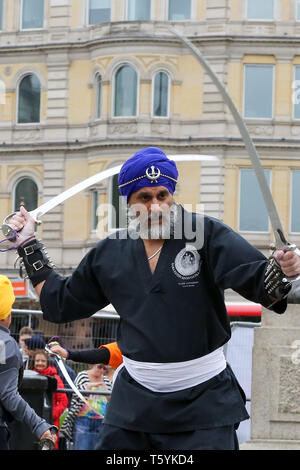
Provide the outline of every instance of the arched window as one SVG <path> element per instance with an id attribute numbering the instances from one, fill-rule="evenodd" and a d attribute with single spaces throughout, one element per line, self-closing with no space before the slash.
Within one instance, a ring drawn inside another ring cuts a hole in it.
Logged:
<path id="1" fill-rule="evenodd" d="M 41 91 L 41 87 L 39 79 L 35 75 L 31 74 L 25 76 L 21 81 L 19 85 L 18 102 L 18 123 L 35 123 L 40 122 L 40 111 Z"/>
<path id="2" fill-rule="evenodd" d="M 114 116 L 136 116 L 137 112 L 137 73 L 131 66 L 127 65 L 122 65 L 117 71 L 115 75 L 115 88 L 114 95 L 115 99 L 114 106 Z"/>
<path id="3" fill-rule="evenodd" d="M 15 187 L 14 196 L 14 211 L 18 211 L 21 205 L 25 206 L 26 210 L 30 211 L 36 209 L 38 205 L 38 188 L 36 184 L 30 177 L 25 177 L 18 181 Z"/>
<path id="4" fill-rule="evenodd" d="M 96 74 L 95 85 L 95 118 L 97 119 L 101 117 L 101 109 L 102 89 L 102 78 L 100 74 L 98 73 Z"/>
<path id="5" fill-rule="evenodd" d="M 162 117 L 167 117 L 169 114 L 169 82 L 170 82 L 168 74 L 165 72 L 159 71 L 155 76 L 153 82 L 153 116 Z"/>
<path id="6" fill-rule="evenodd" d="M 131 21 L 150 20 L 151 2 L 151 0 L 128 0 L 128 20 Z"/>

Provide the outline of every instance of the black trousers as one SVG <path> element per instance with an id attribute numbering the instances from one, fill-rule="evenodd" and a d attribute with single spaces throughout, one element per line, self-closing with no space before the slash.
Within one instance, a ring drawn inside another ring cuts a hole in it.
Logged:
<path id="1" fill-rule="evenodd" d="M 235 429 L 233 425 L 208 429 L 201 429 L 193 431 L 168 433 L 148 433 L 132 431 L 106 424 L 104 424 L 102 428 L 98 445 L 95 450 L 239 450 L 239 447 Z"/>
<path id="2" fill-rule="evenodd" d="M 0 450 L 9 450 L 9 431 L 6 427 L 0 426 Z"/>

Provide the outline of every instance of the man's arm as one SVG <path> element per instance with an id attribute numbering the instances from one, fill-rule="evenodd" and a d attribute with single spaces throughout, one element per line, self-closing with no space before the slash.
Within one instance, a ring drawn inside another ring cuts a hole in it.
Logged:
<path id="1" fill-rule="evenodd" d="M 282 300 L 278 298 L 270 297 L 266 290 L 264 285 L 265 275 L 269 261 L 264 255 L 238 234 L 222 223 L 213 219 L 207 218 L 206 223 L 206 242 L 203 247 L 207 254 L 208 262 L 215 283 L 224 290 L 230 288 L 234 290 L 247 299 L 260 303 L 266 307 L 274 310 L 278 313 L 284 313 L 287 304 L 286 300 Z M 300 260 L 296 253 L 279 251 L 276 255 L 276 258 L 286 276 L 293 276 L 300 273 Z"/>
<path id="2" fill-rule="evenodd" d="M 45 283 L 45 281 L 42 281 L 42 282 L 38 284 L 35 286 L 35 290 L 38 296 L 39 297 L 40 297 L 42 289 Z"/>
<path id="3" fill-rule="evenodd" d="M 87 318 L 110 303 L 104 294 L 98 278 L 94 273 L 93 268 L 94 260 L 97 256 L 96 250 L 92 249 L 84 258 L 69 278 L 62 278 L 53 268 L 53 266 L 42 243 L 37 240 L 34 235 L 34 230 L 35 222 L 25 208 L 21 207 L 19 211 L 10 219 L 10 225 L 13 229 L 18 231 L 18 237 L 17 241 L 18 249 L 18 253 L 21 258 L 29 278 L 32 284 L 40 298 L 41 306 L 46 320 L 51 322 L 60 323 L 68 322 L 82 318 Z"/>

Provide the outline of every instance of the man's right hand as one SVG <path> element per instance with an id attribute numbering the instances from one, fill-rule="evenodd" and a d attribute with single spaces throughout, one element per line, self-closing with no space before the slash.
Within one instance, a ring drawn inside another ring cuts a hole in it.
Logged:
<path id="1" fill-rule="evenodd" d="M 68 351 L 60 346 L 61 345 L 56 345 L 56 344 L 52 346 L 50 343 L 49 348 L 50 350 L 59 355 L 63 358 L 67 359 L 68 355 Z"/>
<path id="2" fill-rule="evenodd" d="M 17 240 L 19 244 L 32 237 L 34 237 L 35 227 L 35 221 L 30 215 L 28 211 L 22 206 L 21 206 L 19 211 L 13 216 L 9 220 L 8 225 L 18 232 L 18 236 Z"/>
<path id="3" fill-rule="evenodd" d="M 55 445 L 57 438 L 57 436 L 56 435 L 51 433 L 50 429 L 47 430 L 47 431 L 43 433 L 44 434 L 40 437 L 40 441 L 42 441 L 44 439 L 50 439 Z M 52 428 L 53 430 L 53 427 Z"/>

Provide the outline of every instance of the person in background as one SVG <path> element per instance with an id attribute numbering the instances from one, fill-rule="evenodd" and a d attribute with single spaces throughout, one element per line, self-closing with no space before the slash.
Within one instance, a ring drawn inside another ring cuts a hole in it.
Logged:
<path id="1" fill-rule="evenodd" d="M 48 438 L 55 442 L 56 438 L 51 432 L 53 425 L 48 423 L 42 418 L 38 416 L 35 412 L 21 396 L 18 390 L 22 380 L 23 374 L 23 365 L 22 356 L 18 344 L 10 334 L 9 328 L 11 323 L 11 309 L 15 299 L 11 282 L 6 276 L 0 275 L 0 450 L 9 450 L 9 435 L 8 424 L 14 420 L 24 422 L 35 436 L 40 440 Z"/>
<path id="2" fill-rule="evenodd" d="M 19 342 L 20 348 L 23 354 L 27 353 L 27 347 L 24 340 L 27 339 L 31 338 L 34 334 L 33 330 L 31 327 L 25 326 L 21 328 L 19 332 Z"/>
<path id="3" fill-rule="evenodd" d="M 63 383 L 61 379 L 57 373 L 57 369 L 53 366 L 49 366 L 48 361 L 48 356 L 46 352 L 42 350 L 36 350 L 34 358 L 34 371 L 44 376 L 54 377 L 57 381 L 57 389 L 64 389 Z M 59 429 L 59 419 L 61 415 L 68 406 L 68 398 L 65 393 L 57 392 L 53 392 L 52 412 L 53 424 Z M 58 441 L 56 441 L 55 448 L 58 449 Z"/>
<path id="4" fill-rule="evenodd" d="M 25 343 L 25 339 L 27 339 L 31 338 L 34 334 L 34 332 L 32 328 L 27 326 L 25 326 L 20 329 L 19 334 L 19 341 L 20 349 L 22 354 L 23 360 L 24 369 L 28 369 L 29 365 L 29 356 L 26 344 Z"/>
<path id="5" fill-rule="evenodd" d="M 60 432 L 60 436 L 74 443 L 74 450 L 94 450 L 99 438 L 109 398 L 107 392 L 111 392 L 111 382 L 105 375 L 107 367 L 102 364 L 94 364 L 87 370 L 80 372 L 75 379 L 75 386 L 81 390 L 102 391 L 106 393 L 104 395 L 94 394 L 88 395 L 86 404 L 76 395 L 73 396 L 69 407 L 69 411 L 64 421 Z"/>

